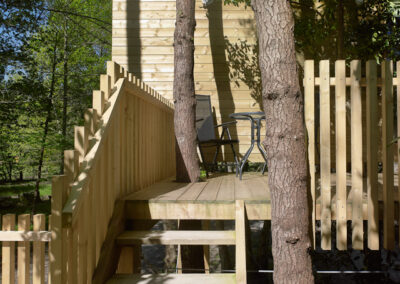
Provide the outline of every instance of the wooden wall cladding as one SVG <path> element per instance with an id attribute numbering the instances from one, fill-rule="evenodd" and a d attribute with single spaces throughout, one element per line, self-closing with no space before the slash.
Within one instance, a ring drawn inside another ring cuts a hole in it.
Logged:
<path id="1" fill-rule="evenodd" d="M 252 46 L 256 41 L 256 30 L 253 11 L 250 7 L 226 5 L 220 0 L 216 0 L 208 8 L 204 8 L 201 1 L 196 1 L 196 7 L 195 56 L 195 87 L 198 94 L 211 95 L 217 123 L 230 121 L 229 114 L 234 112 L 259 111 L 261 107 L 251 95 L 251 91 L 247 85 L 232 78 L 233 70 L 228 61 L 229 54 L 226 45 L 226 40 L 233 44 L 243 41 Z M 113 0 L 112 59 L 148 84 L 166 98 L 172 100 L 173 80 L 173 38 L 176 14 L 176 5 L 174 0 Z M 233 136 L 239 138 L 241 146 L 237 148 L 243 156 L 250 143 L 249 133 L 250 125 L 241 123 L 238 127 L 231 129 Z M 250 157 L 251 162 L 262 162 L 262 157 L 255 151 Z M 231 159 L 229 146 L 226 150 L 226 159 Z"/>

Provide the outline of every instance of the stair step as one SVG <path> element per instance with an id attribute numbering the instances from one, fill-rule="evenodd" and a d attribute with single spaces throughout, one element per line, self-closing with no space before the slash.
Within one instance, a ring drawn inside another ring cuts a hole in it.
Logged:
<path id="1" fill-rule="evenodd" d="M 167 284 L 188 284 L 186 283 L 195 284 L 197 283 L 202 284 L 219 284 L 223 283 L 225 284 L 236 283 L 235 274 L 218 274 L 213 274 L 151 274 L 143 275 L 139 274 L 125 275 L 116 275 L 107 282 L 107 284 L 126 284 L 130 283 L 147 284 L 156 284 L 160 283 Z"/>
<path id="2" fill-rule="evenodd" d="M 117 239 L 117 244 L 122 245 L 154 244 L 171 245 L 176 245 L 180 244 L 185 245 L 235 245 L 235 231 L 186 231 L 172 230 L 170 231 L 124 231 Z"/>

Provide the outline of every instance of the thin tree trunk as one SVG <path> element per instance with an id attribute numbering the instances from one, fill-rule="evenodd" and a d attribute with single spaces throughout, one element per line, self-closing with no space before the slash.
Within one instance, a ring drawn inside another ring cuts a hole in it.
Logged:
<path id="1" fill-rule="evenodd" d="M 176 0 L 176 25 L 174 37 L 174 80 L 173 91 L 175 110 L 174 122 L 176 139 L 176 177 L 177 181 L 186 182 L 194 182 L 198 181 L 200 174 L 199 163 L 197 153 L 197 138 L 195 126 L 195 110 L 196 104 L 194 82 L 194 31 L 196 23 L 195 20 L 195 0 Z"/>
<path id="2" fill-rule="evenodd" d="M 8 165 L 9 165 L 7 169 L 8 173 L 8 178 L 10 183 L 12 181 L 13 165 L 13 161 L 9 159 Z"/>
<path id="3" fill-rule="evenodd" d="M 294 31 L 294 20 L 289 1 L 279 0 L 253 0 L 252 5 L 255 12 L 260 48 L 259 60 L 262 79 L 264 109 L 266 117 L 266 136 L 264 142 L 267 151 L 269 175 L 269 186 L 271 193 L 271 212 L 272 250 L 274 261 L 274 283 L 314 283 L 311 260 L 309 252 L 311 245 L 309 233 L 310 215 L 307 192 L 307 170 L 305 136 L 303 99 L 300 88 L 295 54 Z"/>
<path id="4" fill-rule="evenodd" d="M 65 17 L 64 24 L 64 51 L 63 66 L 64 70 L 63 87 L 63 101 L 62 124 L 62 138 L 60 166 L 60 174 L 63 174 L 64 170 L 64 151 L 66 146 L 67 128 L 67 117 L 68 95 L 68 59 L 69 61 L 68 54 L 68 25 L 67 20 Z"/>
<path id="5" fill-rule="evenodd" d="M 47 99 L 47 107 L 46 105 L 47 113 L 43 131 L 40 154 L 39 159 L 37 179 L 35 185 L 34 202 L 33 200 L 32 212 L 33 216 L 36 212 L 36 203 L 40 201 L 40 193 L 39 188 L 42 175 L 42 168 L 43 164 L 46 141 L 48 133 L 49 128 L 49 124 L 51 120 L 51 113 L 53 105 L 53 99 L 55 87 L 55 74 L 57 62 L 57 43 L 55 42 L 53 54 L 52 71 L 52 75 L 49 95 Z"/>
<path id="6" fill-rule="evenodd" d="M 200 175 L 200 171 L 197 153 L 197 137 L 195 125 L 195 115 L 196 104 L 194 82 L 194 30 L 196 25 L 195 18 L 195 0 L 176 0 L 176 24 L 174 38 L 174 81 L 173 90 L 175 109 L 174 121 L 176 141 L 176 180 L 180 182 L 198 182 Z M 193 272 L 193 268 L 198 269 L 204 268 L 203 255 L 203 250 L 201 246 L 182 246 L 182 267 L 185 272 Z M 180 222 L 179 229 L 186 229 L 197 230 L 201 229 L 201 221 L 185 221 Z"/>
<path id="7" fill-rule="evenodd" d="M 345 59 L 344 40 L 344 5 L 343 0 L 338 0 L 336 15 L 337 17 L 337 59 Z"/>

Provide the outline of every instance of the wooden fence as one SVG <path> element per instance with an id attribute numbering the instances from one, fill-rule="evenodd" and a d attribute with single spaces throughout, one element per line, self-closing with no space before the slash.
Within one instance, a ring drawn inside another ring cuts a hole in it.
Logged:
<path id="1" fill-rule="evenodd" d="M 396 144 L 394 140 L 394 112 L 400 113 L 400 92 L 399 88 L 400 76 L 400 62 L 397 62 L 397 78 L 393 77 L 393 61 L 382 61 L 380 71 L 375 61 L 368 61 L 364 70 L 361 61 L 355 60 L 348 64 L 343 60 L 336 61 L 334 67 L 334 75 L 330 74 L 331 66 L 329 60 L 319 61 L 319 77 L 314 73 L 315 64 L 313 60 L 305 61 L 305 76 L 304 80 L 305 96 L 305 117 L 308 134 L 308 150 L 311 181 L 311 192 L 313 203 L 313 220 L 321 219 L 321 249 L 331 250 L 332 235 L 331 228 L 332 221 L 336 220 L 336 247 L 340 250 L 347 250 L 347 221 L 351 220 L 352 249 L 364 249 L 364 238 L 363 219 L 368 221 L 366 236 L 369 249 L 375 250 L 379 249 L 379 220 L 383 220 L 383 248 L 392 250 L 395 245 L 395 230 L 394 217 L 400 215 L 395 210 L 395 202 L 399 201 L 398 192 L 394 188 L 394 177 L 399 174 L 394 172 L 394 160 Z M 381 193 L 378 181 L 378 161 L 382 161 Z M 394 110 L 394 89 L 395 85 L 397 90 L 397 110 Z M 398 132 L 400 134 L 400 121 L 396 119 Z M 316 141 L 318 131 L 320 139 L 318 145 Z M 350 131 L 346 131 L 347 124 L 350 124 Z M 377 151 L 380 144 L 383 151 Z M 350 151 L 350 159 L 345 158 Z M 320 153 L 317 161 L 316 153 Z M 331 162 L 331 157 L 336 160 Z M 334 142 L 335 148 L 331 147 Z"/>
<path id="2" fill-rule="evenodd" d="M 142 82 L 113 62 L 107 62 L 107 74 L 100 77 L 100 91 L 93 91 L 93 107 L 85 112 L 85 126 L 75 128 L 75 150 L 65 151 L 65 175 L 54 177 L 52 187 L 53 193 L 52 216 L 52 255 L 56 258 L 52 269 L 52 283 L 91 283 L 94 270 L 98 264 L 102 245 L 105 239 L 110 220 L 114 211 L 114 203 L 126 195 L 169 177 L 175 175 L 175 141 L 173 127 L 173 108 L 172 104 Z"/>
<path id="3" fill-rule="evenodd" d="M 33 232 L 31 229 L 31 215 L 27 214 L 19 215 L 16 224 L 16 215 L 12 214 L 2 215 L 2 231 L 0 231 L 0 242 L 2 242 L 2 268 L 1 283 L 6 284 L 14 284 L 15 282 L 22 283 L 45 284 L 45 271 L 46 273 L 45 260 L 46 256 L 45 243 L 50 242 L 51 238 L 51 232 L 46 231 L 46 216 L 42 214 L 33 215 Z M 31 242 L 33 247 L 31 256 Z M 49 268 L 47 271 L 50 272 Z"/>

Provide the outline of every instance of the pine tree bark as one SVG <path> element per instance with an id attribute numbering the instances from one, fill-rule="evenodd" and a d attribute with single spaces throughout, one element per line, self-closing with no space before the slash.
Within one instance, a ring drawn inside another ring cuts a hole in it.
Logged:
<path id="1" fill-rule="evenodd" d="M 174 78 L 173 91 L 175 110 L 174 122 L 176 139 L 176 180 L 182 182 L 194 182 L 198 181 L 200 174 L 199 163 L 197 153 L 197 138 L 195 124 L 195 110 L 196 104 L 194 82 L 194 31 L 196 23 L 195 20 L 195 0 L 176 0 L 176 25 L 174 37 Z"/>
<path id="2" fill-rule="evenodd" d="M 267 151 L 269 186 L 271 193 L 271 211 L 272 251 L 274 262 L 274 283 L 314 283 L 311 260 L 309 252 L 311 245 L 309 232 L 310 216 L 307 192 L 307 168 L 304 121 L 304 105 L 299 83 L 295 52 L 294 33 L 294 20 L 289 1 L 281 0 L 252 0 L 252 6 L 255 12 L 259 41 L 259 60 L 262 79 L 262 88 L 263 104 L 266 117 L 266 136 L 264 142 Z"/>
<path id="3" fill-rule="evenodd" d="M 200 175 L 200 170 L 197 152 L 197 137 L 195 125 L 195 116 L 196 104 L 194 82 L 194 32 L 196 24 L 195 19 L 195 0 L 176 0 L 176 24 L 174 36 L 174 79 L 173 92 L 175 109 L 174 116 L 174 121 L 176 141 L 176 180 L 180 182 L 198 182 Z M 195 272 L 190 269 L 198 269 L 204 268 L 203 255 L 203 251 L 201 246 L 182 246 L 182 267 L 185 272 Z M 184 220 L 180 222 L 179 228 L 197 230 L 201 229 L 201 221 Z"/>

